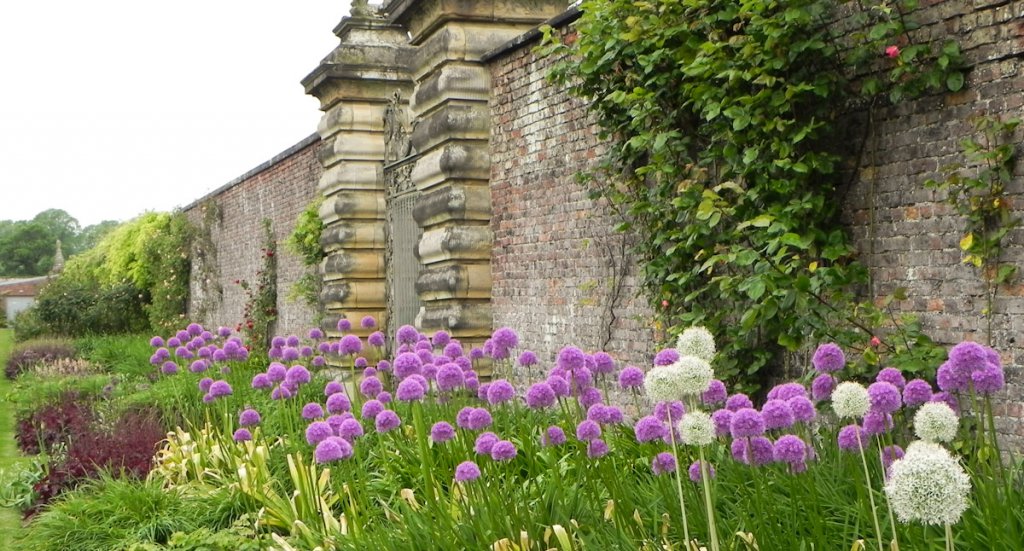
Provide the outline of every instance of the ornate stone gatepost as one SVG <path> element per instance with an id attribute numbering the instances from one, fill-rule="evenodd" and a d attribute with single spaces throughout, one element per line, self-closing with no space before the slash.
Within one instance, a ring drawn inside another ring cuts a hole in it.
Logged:
<path id="1" fill-rule="evenodd" d="M 324 199 L 320 214 L 326 226 L 321 241 L 327 256 L 322 266 L 324 285 L 321 297 L 330 330 L 338 318 L 345 317 L 358 329 L 361 318 L 371 314 L 383 325 L 387 322 L 385 200 L 383 169 L 386 153 L 385 113 L 389 107 L 389 100 L 397 92 L 407 96 L 411 91 L 408 64 L 412 51 L 404 28 L 390 23 L 368 9 L 354 10 L 354 16 L 344 18 L 334 31 L 341 42 L 303 82 L 306 92 L 318 98 L 324 112 L 318 131 L 324 143 L 320 151 L 320 160 L 325 169 L 318 188 Z"/>

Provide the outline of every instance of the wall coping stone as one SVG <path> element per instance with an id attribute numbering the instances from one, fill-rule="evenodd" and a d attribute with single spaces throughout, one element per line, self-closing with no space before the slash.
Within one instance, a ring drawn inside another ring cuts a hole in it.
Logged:
<path id="1" fill-rule="evenodd" d="M 582 15 L 582 10 L 575 6 L 533 28 L 519 36 L 483 54 L 481 61 L 484 63 L 488 63 L 497 58 L 502 57 L 522 48 L 531 43 L 538 40 L 542 37 L 541 27 L 548 26 L 555 28 L 560 28 L 568 25 L 579 19 Z"/>

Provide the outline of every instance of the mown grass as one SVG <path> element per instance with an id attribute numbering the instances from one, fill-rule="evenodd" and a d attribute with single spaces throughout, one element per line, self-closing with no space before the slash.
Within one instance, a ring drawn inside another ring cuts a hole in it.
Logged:
<path id="1" fill-rule="evenodd" d="M 0 470 L 7 472 L 16 471 L 26 459 L 18 451 L 14 437 L 14 408 L 8 397 L 13 385 L 6 377 L 0 376 Z M 10 508 L 0 508 L 0 550 L 15 549 L 15 541 L 22 533 L 21 517 L 20 512 Z M 7 359 L 14 345 L 12 329 L 0 329 L 0 366 L 6 365 Z"/>

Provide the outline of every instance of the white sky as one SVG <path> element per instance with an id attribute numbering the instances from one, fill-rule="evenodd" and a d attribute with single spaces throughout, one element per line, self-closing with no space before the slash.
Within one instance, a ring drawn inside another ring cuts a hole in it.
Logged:
<path id="1" fill-rule="evenodd" d="M 316 99 L 305 95 L 300 82 L 338 42 L 331 30 L 348 11 L 348 0 L 179 0 L 172 2 L 137 0 L 54 0 L 42 2 L 27 0 L 0 3 L 0 219 L 24 220 L 47 208 L 60 208 L 77 218 L 83 227 L 106 219 L 127 220 L 147 210 L 166 211 L 189 203 L 265 161 L 315 131 L 320 115 Z"/>

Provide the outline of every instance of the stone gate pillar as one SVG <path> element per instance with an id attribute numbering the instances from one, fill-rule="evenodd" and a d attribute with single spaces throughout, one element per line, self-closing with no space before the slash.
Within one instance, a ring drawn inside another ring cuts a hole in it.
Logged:
<path id="1" fill-rule="evenodd" d="M 334 31 L 341 43 L 302 82 L 307 93 L 319 98 L 323 114 L 318 130 L 323 142 L 319 160 L 325 169 L 318 188 L 324 199 L 320 212 L 325 227 L 321 241 L 327 256 L 322 266 L 323 286 L 321 297 L 329 329 L 333 329 L 338 318 L 345 317 L 358 329 L 361 318 L 370 314 L 386 327 L 385 248 L 385 186 L 383 172 L 386 151 L 385 116 L 390 100 L 396 92 L 408 96 L 412 89 L 408 66 L 412 51 L 406 31 L 367 10 L 362 10 L 352 17 L 345 17 Z"/>
<path id="2" fill-rule="evenodd" d="M 390 22 L 409 30 L 409 43 L 416 48 L 410 66 L 413 88 L 409 106 L 412 122 L 410 145 L 416 156 L 410 179 L 419 193 L 413 215 L 422 232 L 416 247 L 421 268 L 415 287 L 423 307 L 417 324 L 426 332 L 444 329 L 468 343 L 481 341 L 492 331 L 490 258 L 493 240 L 490 228 L 490 206 L 488 137 L 490 132 L 489 100 L 491 91 L 490 71 L 481 60 L 483 54 L 567 9 L 567 0 L 391 0 L 384 8 Z"/>

